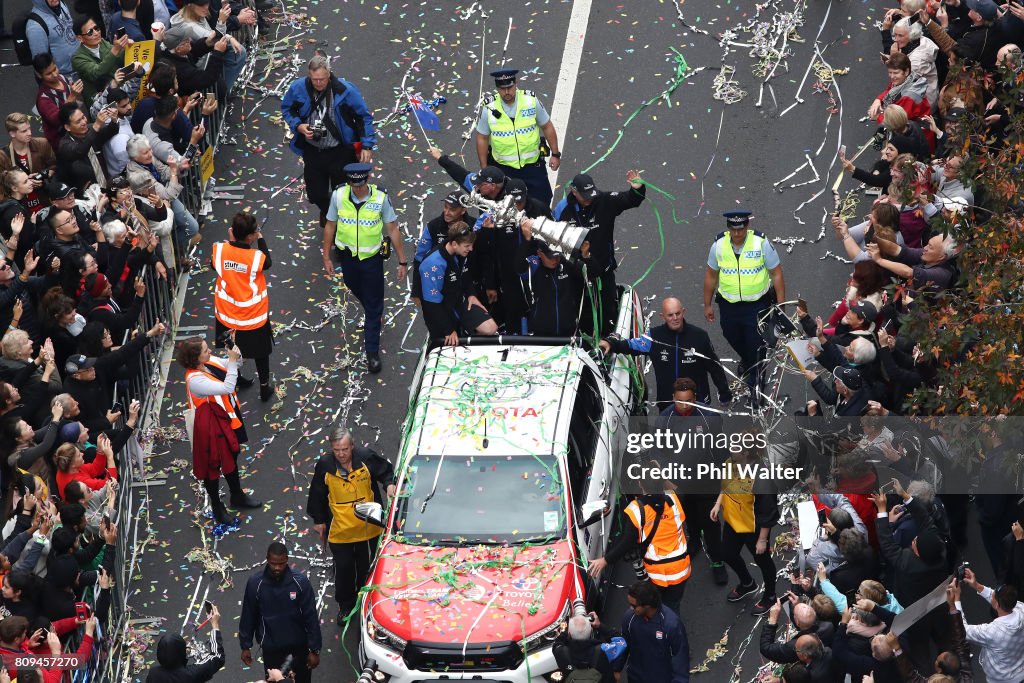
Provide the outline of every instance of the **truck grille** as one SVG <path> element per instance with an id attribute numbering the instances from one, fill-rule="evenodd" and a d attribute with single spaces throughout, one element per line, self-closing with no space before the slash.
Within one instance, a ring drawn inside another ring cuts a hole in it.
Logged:
<path id="1" fill-rule="evenodd" d="M 437 672 L 454 671 L 507 671 L 514 670 L 520 666 L 524 658 L 523 652 L 518 644 L 512 641 L 502 641 L 487 643 L 475 643 L 466 648 L 464 656 L 462 644 L 409 641 L 403 653 L 403 658 L 407 668 L 413 670 Z"/>

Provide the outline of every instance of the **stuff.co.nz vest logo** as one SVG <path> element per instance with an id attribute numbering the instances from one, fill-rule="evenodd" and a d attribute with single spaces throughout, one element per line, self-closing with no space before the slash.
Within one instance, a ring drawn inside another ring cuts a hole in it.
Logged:
<path id="1" fill-rule="evenodd" d="M 224 260 L 223 263 L 223 269 L 227 271 L 232 271 L 242 273 L 248 273 L 248 266 L 245 264 L 236 262 L 229 260 Z"/>

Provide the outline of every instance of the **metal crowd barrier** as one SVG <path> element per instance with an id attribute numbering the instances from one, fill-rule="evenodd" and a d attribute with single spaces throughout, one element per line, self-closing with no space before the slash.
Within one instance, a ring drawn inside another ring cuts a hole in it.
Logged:
<path id="1" fill-rule="evenodd" d="M 132 577 L 139 574 L 142 553 L 148 541 L 149 505 L 148 487 L 156 481 L 153 477 L 147 478 L 142 450 L 134 438 L 117 456 L 119 468 L 119 488 L 116 513 L 118 528 L 114 579 L 111 591 L 111 605 L 106 632 L 97 632 L 108 648 L 105 659 L 98 656 L 102 648 L 96 647 L 88 668 L 73 673 L 73 683 L 126 683 L 139 676 L 133 670 L 143 649 L 136 646 L 138 630 L 155 621 L 150 615 L 134 615 L 129 601 L 133 593 Z M 135 436 L 142 437 L 157 423 L 165 379 L 162 366 L 164 350 L 173 340 L 177 331 L 179 303 L 174 302 L 178 279 L 185 275 L 188 265 L 184 258 L 190 245 L 178 242 L 176 231 L 172 231 L 171 243 L 174 253 L 165 255 L 176 265 L 168 270 L 167 279 L 159 278 L 153 268 L 147 268 L 143 277 L 147 287 L 143 310 L 137 328 L 142 335 L 159 320 L 167 325 L 168 331 L 159 344 L 149 344 L 132 364 L 126 392 L 119 392 L 118 399 L 126 406 L 133 400 L 139 400 L 142 406 Z M 184 190 L 179 198 L 196 219 L 210 214 L 209 184 L 201 183 L 201 172 L 198 164 L 183 179 Z M 220 82 L 215 90 L 219 104 L 218 109 L 205 119 L 206 132 L 200 143 L 200 151 L 217 148 L 229 108 L 224 84 Z M 258 33 L 256 26 L 242 28 L 235 36 L 247 48 L 248 59 L 236 83 L 236 88 L 242 87 L 254 71 Z M 192 112 L 194 125 L 203 117 L 198 109 Z M 76 641 L 68 650 L 73 651 L 78 646 Z M 253 7 L 251 0 L 245 6 Z"/>

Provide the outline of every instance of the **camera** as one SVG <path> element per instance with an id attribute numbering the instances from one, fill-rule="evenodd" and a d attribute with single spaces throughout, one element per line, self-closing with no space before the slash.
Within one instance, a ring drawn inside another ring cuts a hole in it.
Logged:
<path id="1" fill-rule="evenodd" d="M 887 129 L 883 126 L 879 126 L 873 135 L 871 143 L 873 148 L 880 151 L 885 145 L 887 138 Z"/>
<path id="2" fill-rule="evenodd" d="M 234 342 L 232 338 L 229 330 L 221 334 L 217 339 L 217 346 L 222 347 L 228 350 L 234 349 Z"/>
<path id="3" fill-rule="evenodd" d="M 311 132 L 314 140 L 319 140 L 325 135 L 326 131 L 326 126 L 322 120 L 314 123 L 309 124 L 309 129 Z"/>

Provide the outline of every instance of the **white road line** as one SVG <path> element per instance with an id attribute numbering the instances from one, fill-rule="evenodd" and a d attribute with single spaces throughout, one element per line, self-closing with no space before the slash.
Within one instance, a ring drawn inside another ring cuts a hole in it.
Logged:
<path id="1" fill-rule="evenodd" d="M 574 0 L 572 7 L 554 100 L 550 112 L 551 120 L 557 132 L 560 145 L 559 151 L 564 153 L 568 138 L 567 129 L 588 25 L 592 0 Z M 558 172 L 548 170 L 549 183 L 554 187 L 557 182 Z"/>

